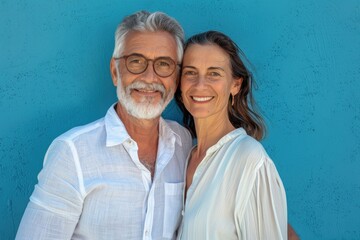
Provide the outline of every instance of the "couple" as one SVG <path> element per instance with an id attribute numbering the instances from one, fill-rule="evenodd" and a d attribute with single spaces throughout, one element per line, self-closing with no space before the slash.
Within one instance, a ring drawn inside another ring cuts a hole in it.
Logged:
<path id="1" fill-rule="evenodd" d="M 38 182 L 28 204 L 17 233 L 17 239 L 175 239 L 177 234 L 178 239 L 287 239 L 287 208 L 284 188 L 274 165 L 257 139 L 261 139 L 264 129 L 260 117 L 251 109 L 251 76 L 239 57 L 236 44 L 223 34 L 211 31 L 191 37 L 187 42 L 183 52 L 184 34 L 182 28 L 175 20 L 160 12 L 150 13 L 141 11 L 125 18 L 115 32 L 115 47 L 110 67 L 113 82 L 117 89 L 118 102 L 110 107 L 104 118 L 84 126 L 72 129 L 54 140 L 46 154 L 43 168 L 38 177 Z M 184 122 L 192 134 L 197 137 L 197 145 L 193 147 L 189 131 L 174 122 L 162 119 L 160 115 L 174 96 L 184 112 Z"/>

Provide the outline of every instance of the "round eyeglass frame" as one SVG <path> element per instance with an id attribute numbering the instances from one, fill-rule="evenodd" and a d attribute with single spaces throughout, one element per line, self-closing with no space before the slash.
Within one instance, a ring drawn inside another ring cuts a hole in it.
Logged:
<path id="1" fill-rule="evenodd" d="M 174 60 L 169 57 L 160 57 L 153 59 L 146 58 L 146 57 L 141 54 L 129 54 L 131 55 L 126 55 L 119 57 L 114 57 L 115 61 L 116 60 L 124 59 L 126 68 L 130 73 L 138 75 L 144 73 L 147 69 L 149 64 L 149 60 L 153 62 L 152 67 L 153 65 L 153 70 L 157 76 L 158 75 L 160 77 L 168 77 L 172 75 L 175 71 L 177 66 L 181 67 L 181 64 L 176 63 Z M 155 62 L 162 59 L 170 60 L 173 63 L 174 67 L 174 69 L 168 74 L 162 75 L 158 73 L 155 67 Z M 142 57 L 146 62 L 146 64 L 143 70 L 136 72 L 133 71 L 129 69 L 128 65 L 128 61 L 127 61 L 129 57 L 133 57 L 131 56 L 135 56 Z"/>

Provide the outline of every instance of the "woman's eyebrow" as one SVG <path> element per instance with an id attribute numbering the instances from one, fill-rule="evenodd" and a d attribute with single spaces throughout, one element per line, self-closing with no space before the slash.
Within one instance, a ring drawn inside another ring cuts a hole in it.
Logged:
<path id="1" fill-rule="evenodd" d="M 209 67 L 208 70 L 220 70 L 225 72 L 225 70 L 223 68 L 219 67 Z"/>
<path id="2" fill-rule="evenodd" d="M 194 66 L 182 66 L 182 68 L 189 68 L 196 69 Z"/>

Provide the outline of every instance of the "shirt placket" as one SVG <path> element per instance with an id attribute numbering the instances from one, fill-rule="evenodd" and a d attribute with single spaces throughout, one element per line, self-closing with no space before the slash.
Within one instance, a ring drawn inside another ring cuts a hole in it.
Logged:
<path id="1" fill-rule="evenodd" d="M 138 149 L 137 145 L 133 140 L 129 139 L 123 144 L 126 149 L 132 160 L 141 171 L 142 179 L 145 191 L 147 198 L 144 202 L 143 215 L 145 217 L 144 224 L 143 239 L 151 239 L 151 233 L 153 221 L 154 209 L 154 195 L 155 183 L 152 183 L 150 171 L 140 163 L 138 156 Z"/>
<path id="2" fill-rule="evenodd" d="M 154 206 L 155 208 L 154 195 L 155 183 L 153 183 L 150 189 L 150 191 L 148 196 L 147 207 L 145 215 L 144 230 L 143 235 L 143 239 L 151 239 L 152 231 L 153 220 L 154 214 Z"/>
<path id="3" fill-rule="evenodd" d="M 174 154 L 175 148 L 175 138 L 173 135 L 169 136 L 164 136 L 162 135 L 159 141 L 156 165 L 153 181 L 151 183 L 151 175 L 147 179 L 149 182 L 149 192 L 147 204 L 147 210 L 145 216 L 144 230 L 143 235 L 143 239 L 152 239 L 152 232 L 154 219 L 155 203 L 156 194 L 162 195 L 159 192 L 155 193 L 156 185 L 157 181 L 161 178 L 161 175 L 164 169 Z"/>

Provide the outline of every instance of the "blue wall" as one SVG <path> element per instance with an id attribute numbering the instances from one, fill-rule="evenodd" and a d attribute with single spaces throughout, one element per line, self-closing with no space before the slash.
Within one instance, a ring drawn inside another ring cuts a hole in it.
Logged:
<path id="1" fill-rule="evenodd" d="M 307 0 L 299 1 L 277 0 L 273 1 L 261 0 L 250 1 L 238 0 L 221 1 L 215 0 L 173 1 L 168 0 L 140 1 L 83 1 L 49 1 L 1 0 L 0 5 L 0 182 L 0 239 L 13 239 L 37 177 L 42 165 L 43 157 L 48 146 L 55 137 L 74 126 L 87 123 L 103 116 L 110 104 L 116 101 L 115 90 L 112 85 L 109 72 L 109 62 L 113 47 L 113 33 L 120 20 L 126 15 L 140 9 L 161 10 L 178 19 L 188 35 L 211 29 L 221 30 L 229 35 L 239 44 L 255 67 L 258 89 L 255 94 L 259 105 L 265 114 L 269 130 L 264 144 L 277 166 L 287 190 L 289 213 L 289 220 L 303 239 L 360 239 L 360 80 L 360 2 L 356 0 Z M 165 113 L 165 117 L 180 120 L 179 112 L 173 103 Z"/>

